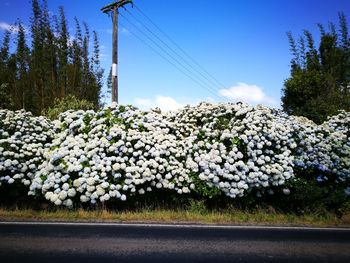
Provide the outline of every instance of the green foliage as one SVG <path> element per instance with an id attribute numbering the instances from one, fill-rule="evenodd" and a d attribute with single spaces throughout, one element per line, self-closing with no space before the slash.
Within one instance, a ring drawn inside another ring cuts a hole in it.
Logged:
<path id="1" fill-rule="evenodd" d="M 299 178 L 292 181 L 289 184 L 292 193 L 288 197 L 289 210 L 300 213 L 311 212 L 322 213 L 326 211 L 332 211 L 337 213 L 341 213 L 341 209 L 347 201 L 347 199 L 344 193 L 344 189 L 334 184 L 325 185 L 321 185 L 314 181 Z"/>
<path id="2" fill-rule="evenodd" d="M 205 131 L 201 130 L 200 130 L 197 135 L 197 138 L 199 141 L 204 140 L 205 136 Z"/>
<path id="3" fill-rule="evenodd" d="M 282 98 L 282 105 L 285 112 L 294 115 L 304 116 L 312 120 L 317 123 L 321 123 L 327 119 L 327 117 L 336 114 L 340 109 L 349 110 L 350 108 L 350 44 L 346 19 L 344 14 L 340 12 L 339 17 L 340 30 L 338 34 L 334 24 L 330 24 L 330 32 L 326 32 L 323 25 L 319 24 L 321 36 L 319 48 L 316 50 L 312 34 L 308 31 L 304 29 L 304 34 L 297 43 L 290 32 L 287 33 L 290 45 L 291 53 L 293 57 L 291 61 L 291 76 L 285 81 Z"/>
<path id="4" fill-rule="evenodd" d="M 119 108 L 119 112 L 122 113 L 126 111 L 126 107 L 124 105 L 120 105 Z"/>
<path id="5" fill-rule="evenodd" d="M 274 206 L 288 212 L 301 213 L 299 214 L 308 213 L 317 213 L 322 214 L 330 211 L 341 215 L 348 212 L 347 209 L 347 205 L 350 201 L 350 197 L 346 195 L 344 190 L 347 186 L 349 182 L 340 180 L 333 174 L 325 172 L 321 172 L 316 169 L 300 170 L 295 168 L 296 177 L 288 181 L 285 187 L 291 190 L 289 195 L 283 194 L 281 190 L 276 190 L 273 203 L 278 202 Z"/>
<path id="6" fill-rule="evenodd" d="M 88 101 L 83 99 L 81 100 L 77 99 L 76 97 L 72 95 L 68 95 L 68 96 L 62 99 L 56 99 L 54 105 L 42 111 L 42 115 L 43 115 L 52 120 L 57 119 L 59 114 L 68 110 L 90 110 L 95 108 L 94 104 Z M 89 120 L 89 116 L 87 113 L 84 118 L 84 124 L 86 121 L 86 125 L 90 122 Z M 91 121 L 91 117 L 90 115 L 90 119 Z"/>
<path id="7" fill-rule="evenodd" d="M 0 104 L 0 109 L 13 109 L 14 105 L 13 101 L 10 95 L 8 87 L 10 86 L 6 83 L 2 83 L 4 84 L 0 84 L 0 99 L 1 97 Z"/>
<path id="8" fill-rule="evenodd" d="M 187 210 L 190 212 L 198 214 L 206 214 L 208 211 L 207 206 L 206 208 L 205 201 L 203 200 L 199 200 L 191 199 L 190 198 L 189 203 Z"/>
<path id="9" fill-rule="evenodd" d="M 195 186 L 195 188 L 193 191 L 199 196 L 203 198 L 207 198 L 211 199 L 217 197 L 218 197 L 222 194 L 220 190 L 214 186 L 210 186 L 205 182 L 200 179 L 199 180 L 199 176 L 192 172 L 189 175 L 189 176 L 192 180 Z"/>
<path id="10" fill-rule="evenodd" d="M 350 213 L 350 200 L 349 200 L 345 202 L 341 205 L 341 206 L 339 210 L 339 212 L 341 215 L 345 215 Z"/>

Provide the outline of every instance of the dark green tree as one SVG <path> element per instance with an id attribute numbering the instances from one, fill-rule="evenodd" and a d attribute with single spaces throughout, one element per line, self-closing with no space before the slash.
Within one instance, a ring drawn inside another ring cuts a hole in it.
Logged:
<path id="1" fill-rule="evenodd" d="M 100 60 L 100 46 L 98 36 L 96 31 L 93 31 L 93 40 L 94 48 L 91 65 L 92 65 L 93 79 L 92 86 L 94 87 L 91 99 L 91 100 L 95 105 L 102 106 L 100 101 L 101 99 L 101 92 L 103 84 L 103 77 L 104 71 L 101 67 Z"/>
<path id="2" fill-rule="evenodd" d="M 0 51 L 0 96 L 1 100 L 0 107 L 2 108 L 15 109 L 14 99 L 13 95 L 13 84 L 16 78 L 16 59 L 14 55 L 10 53 L 10 49 L 11 31 L 5 31 L 4 37 Z"/>
<path id="3" fill-rule="evenodd" d="M 29 97 L 28 95 L 29 77 L 28 73 L 29 71 L 29 67 L 30 51 L 26 43 L 25 31 L 23 25 L 19 20 L 18 24 L 17 47 L 15 56 L 16 58 L 16 80 L 14 83 L 14 92 L 12 95 L 16 108 L 21 108 L 26 109 L 28 104 L 27 101 Z"/>
<path id="4" fill-rule="evenodd" d="M 10 55 L 9 49 L 10 49 L 11 32 L 10 31 L 6 31 L 4 35 L 3 42 L 0 51 L 0 85 L 3 84 L 8 84 L 9 82 L 9 77 L 8 66 Z"/>
<path id="5" fill-rule="evenodd" d="M 62 98 L 66 95 L 67 89 L 68 78 L 67 74 L 68 66 L 68 60 L 69 50 L 68 46 L 69 36 L 67 22 L 64 11 L 64 7 L 60 5 L 59 10 L 59 22 L 57 22 L 57 27 L 56 25 L 58 38 L 57 40 L 58 50 L 58 87 L 59 91 L 57 95 L 57 97 Z"/>
<path id="6" fill-rule="evenodd" d="M 334 24 L 329 23 L 329 33 L 325 30 L 323 25 L 318 24 L 321 37 L 319 47 L 317 50 L 312 34 L 308 30 L 304 30 L 304 34 L 300 38 L 297 44 L 295 40 L 290 32 L 287 33 L 292 56 L 291 65 L 291 75 L 284 83 L 284 88 L 282 92 L 282 107 L 288 114 L 304 116 L 318 123 L 322 123 L 327 117 L 336 114 L 340 109 L 350 110 L 350 55 L 349 57 L 350 43 L 348 33 L 348 29 L 345 14 L 339 13 L 339 22 L 340 28 L 338 32 Z"/>

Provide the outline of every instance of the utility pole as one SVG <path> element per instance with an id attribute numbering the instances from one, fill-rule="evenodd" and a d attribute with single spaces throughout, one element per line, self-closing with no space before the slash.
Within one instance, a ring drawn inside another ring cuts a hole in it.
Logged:
<path id="1" fill-rule="evenodd" d="M 118 104 L 118 9 L 129 3 L 133 5 L 132 0 L 118 0 L 102 8 L 101 9 L 102 12 L 108 14 L 113 13 L 112 18 L 113 27 L 112 46 L 112 102 L 117 102 Z"/>

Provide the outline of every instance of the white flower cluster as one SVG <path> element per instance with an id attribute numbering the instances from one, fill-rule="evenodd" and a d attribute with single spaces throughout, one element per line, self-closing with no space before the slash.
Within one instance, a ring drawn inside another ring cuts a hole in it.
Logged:
<path id="1" fill-rule="evenodd" d="M 60 115 L 59 119 L 51 123 L 42 117 L 32 117 L 29 113 L 0 110 L 0 180 L 12 184 L 16 179 L 28 186 L 30 195 L 44 195 L 46 199 L 57 205 L 73 206 L 77 202 L 88 203 L 104 202 L 113 199 L 124 200 L 133 195 L 140 195 L 160 189 L 168 189 L 179 194 L 187 194 L 193 192 L 205 195 L 205 190 L 215 189 L 232 198 L 241 197 L 252 191 L 259 195 L 265 192 L 272 193 L 274 187 L 283 186 L 289 179 L 294 177 L 295 165 L 303 169 L 317 169 L 333 173 L 343 180 L 350 178 L 350 148 L 349 133 L 350 113 L 343 112 L 319 126 L 304 118 L 287 116 L 280 111 L 260 106 L 254 107 L 241 103 L 231 104 L 213 104 L 203 103 L 194 107 L 186 107 L 176 112 L 162 113 L 158 111 L 143 112 L 131 106 L 112 105 L 100 111 L 68 111 Z M 283 187 L 283 193 L 290 194 L 290 189 Z"/>
<path id="2" fill-rule="evenodd" d="M 16 180 L 27 186 L 31 184 L 38 167 L 44 160 L 43 156 L 51 141 L 54 135 L 52 124 L 43 117 L 34 117 L 28 112 L 22 111 L 24 110 L 14 112 L 6 110 L 0 110 L 0 183 L 5 182 L 12 185 Z"/>
<path id="3" fill-rule="evenodd" d="M 185 159 L 186 154 L 181 143 L 170 131 L 171 130 L 163 116 L 152 112 L 143 112 L 131 107 L 113 105 L 97 113 L 91 112 L 67 112 L 60 116 L 60 120 L 56 123 L 56 127 L 63 127 L 62 131 L 58 133 L 51 147 L 51 151 L 46 154 L 47 160 L 39 167 L 30 189 L 30 194 L 35 194 L 38 189 L 44 194 L 46 198 L 57 205 L 72 206 L 74 199 L 78 199 L 82 202 L 103 202 L 113 198 L 125 200 L 129 194 L 141 194 L 162 188 L 174 190 L 179 194 L 188 193 L 194 186 L 188 176 L 189 172 L 180 160 Z"/>
<path id="4" fill-rule="evenodd" d="M 292 128 L 289 124 L 286 116 L 268 108 L 259 106 L 255 109 L 245 104 L 227 104 L 215 105 L 203 103 L 197 107 L 185 109 L 173 117 L 173 121 L 176 125 L 178 131 L 183 132 L 183 137 L 191 139 L 192 148 L 187 160 L 188 169 L 198 173 L 199 178 L 210 186 L 218 188 L 230 197 L 241 196 L 255 188 L 263 191 L 271 186 L 282 185 L 293 176 L 293 158 L 291 154 L 296 145 L 292 137 Z"/>
<path id="5" fill-rule="evenodd" d="M 317 125 L 307 119 L 298 117 L 291 117 L 290 120 L 293 124 L 295 129 L 294 136 L 298 144 L 298 149 L 295 154 L 296 158 L 295 163 L 299 168 L 306 169 L 316 169 L 321 173 L 326 172 L 336 174 L 339 179 L 343 181 L 350 177 L 350 112 L 341 111 L 338 115 L 333 116 L 321 125 Z"/>

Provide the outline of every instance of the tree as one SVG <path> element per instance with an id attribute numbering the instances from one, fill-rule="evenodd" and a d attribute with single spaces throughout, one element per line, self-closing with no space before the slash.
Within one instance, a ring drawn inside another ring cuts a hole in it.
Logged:
<path id="1" fill-rule="evenodd" d="M 6 31 L 4 35 L 4 37 L 2 45 L 0 51 L 0 85 L 3 84 L 7 83 L 7 85 L 9 81 L 8 66 L 10 55 L 9 49 L 10 49 L 11 32 L 10 31 Z M 2 87 L 5 88 L 5 87 L 6 86 Z"/>
<path id="2" fill-rule="evenodd" d="M 338 34 L 334 23 L 329 23 L 329 32 L 326 31 L 323 25 L 318 24 L 321 37 L 319 47 L 320 48 L 316 49 L 311 31 L 305 30 L 297 43 L 290 32 L 287 33 L 292 56 L 291 65 L 291 75 L 284 83 L 284 88 L 282 92 L 282 104 L 283 110 L 289 114 L 304 116 L 318 123 L 322 123 L 327 117 L 336 114 L 340 109 L 350 110 L 350 43 L 346 18 L 343 13 L 339 13 L 339 22 L 340 28 Z"/>
<path id="3" fill-rule="evenodd" d="M 25 31 L 23 25 L 19 20 L 18 24 L 17 45 L 16 53 L 15 58 L 16 56 L 16 66 L 17 72 L 16 76 L 15 87 L 13 97 L 16 107 L 17 108 L 21 108 L 26 109 L 27 105 L 27 101 L 29 97 L 27 93 L 28 91 L 28 80 L 29 62 L 30 52 L 25 39 Z"/>
<path id="4" fill-rule="evenodd" d="M 2 84 L 0 84 L 0 98 L 1 96 L 0 105 L 0 109 L 12 109 L 14 108 L 14 104 L 12 98 L 9 94 L 8 84 L 6 83 Z"/>
<path id="5" fill-rule="evenodd" d="M 92 58 L 92 62 L 91 62 L 94 79 L 93 83 L 94 83 L 93 97 L 91 99 L 95 104 L 96 105 L 102 106 L 101 101 L 100 103 L 101 96 L 101 92 L 103 84 L 103 79 L 104 69 L 101 68 L 100 61 L 100 48 L 98 36 L 96 31 L 93 31 L 94 45 L 94 49 Z"/>
<path id="6" fill-rule="evenodd" d="M 14 55 L 10 53 L 10 49 L 11 31 L 5 31 L 4 37 L 0 51 L 0 101 L 1 99 L 0 108 L 15 109 L 13 97 L 13 83 L 15 82 L 16 74 L 16 60 Z"/>
<path id="7" fill-rule="evenodd" d="M 66 95 L 67 89 L 67 84 L 68 78 L 67 74 L 68 66 L 68 60 L 69 50 L 68 46 L 69 36 L 68 30 L 67 23 L 64 11 L 64 7 L 60 5 L 59 10 L 60 20 L 59 22 L 57 21 L 56 29 L 58 37 L 57 41 L 58 49 L 58 86 L 59 90 L 57 95 L 56 97 L 62 98 Z"/>
<path id="8" fill-rule="evenodd" d="M 38 0 L 32 0 L 32 11 L 33 13 L 31 19 L 31 37 L 32 41 L 31 48 L 31 53 L 29 69 L 30 81 L 29 95 L 28 102 L 27 106 L 28 106 L 27 110 L 31 110 L 35 114 L 39 113 L 43 107 L 44 101 L 44 92 L 42 68 L 41 64 L 43 59 L 43 46 L 44 42 L 41 27 L 41 19 L 42 11 L 39 4 Z"/>
<path id="9" fill-rule="evenodd" d="M 87 24 L 83 22 L 84 32 L 82 32 L 79 20 L 75 17 L 75 38 L 71 39 L 69 34 L 68 25 L 63 6 L 59 7 L 59 13 L 58 17 L 50 15 L 47 6 L 47 1 L 32 0 L 32 14 L 29 27 L 25 27 L 19 20 L 12 31 L 5 32 L 0 49 L 0 62 L 1 108 L 18 109 L 23 108 L 37 115 L 54 105 L 58 99 L 62 100 L 69 95 L 75 96 L 77 100 L 85 100 L 97 107 L 100 105 L 100 96 L 102 84 L 103 70 L 100 66 L 99 55 L 99 45 L 97 33 L 93 32 L 94 47 L 90 49 L 90 30 Z M 10 48 L 11 33 L 15 36 L 15 51 L 11 53 Z"/>

